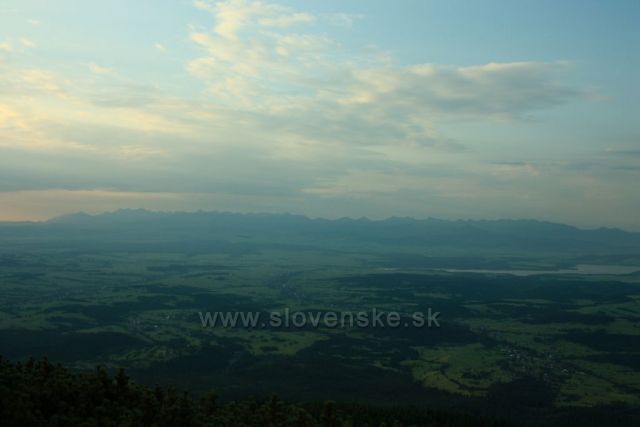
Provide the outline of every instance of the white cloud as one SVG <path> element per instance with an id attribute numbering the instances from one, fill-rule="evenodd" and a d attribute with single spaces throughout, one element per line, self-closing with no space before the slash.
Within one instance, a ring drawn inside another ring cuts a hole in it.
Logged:
<path id="1" fill-rule="evenodd" d="M 491 63 L 460 67 L 432 64 L 398 65 L 390 56 L 374 50 L 356 55 L 343 51 L 336 41 L 312 31 L 309 25 L 316 18 L 296 22 L 302 26 L 292 31 L 285 26 L 265 27 L 266 19 L 299 16 L 297 11 L 263 2 L 231 0 L 214 3 L 201 2 L 200 7 L 212 13 L 214 20 L 213 30 L 192 30 L 191 40 L 201 48 L 202 55 L 188 63 L 187 70 L 202 81 L 212 102 L 222 108 L 251 112 L 259 127 L 268 126 L 271 133 L 287 129 L 288 139 L 296 138 L 324 145 L 337 142 L 355 146 L 406 145 L 458 151 L 462 145 L 438 131 L 440 123 L 452 120 L 519 120 L 537 112 L 585 96 L 581 91 L 564 85 L 560 77 L 568 64 L 561 62 L 542 63 L 536 62 Z"/>
<path id="2" fill-rule="evenodd" d="M 356 14 L 340 13 L 336 13 L 328 16 L 328 20 L 330 24 L 341 27 L 348 28 L 352 28 L 357 21 L 364 19 L 363 15 Z"/>
<path id="3" fill-rule="evenodd" d="M 109 68 L 98 65 L 94 63 L 89 63 L 88 66 L 89 70 L 94 74 L 102 75 L 111 73 L 113 71 Z"/>
<path id="4" fill-rule="evenodd" d="M 26 38 L 21 38 L 20 41 L 21 45 L 26 48 L 34 48 L 36 47 L 36 43 L 31 40 Z"/>
<path id="5" fill-rule="evenodd" d="M 312 15 L 305 13 L 291 13 L 289 14 L 280 15 L 272 17 L 265 17 L 258 20 L 259 24 L 266 27 L 285 28 L 295 25 L 306 24 L 312 23 L 314 21 L 314 17 Z"/>
<path id="6" fill-rule="evenodd" d="M 25 87 L 32 91 L 42 91 L 50 93 L 60 93 L 61 90 L 60 85 L 61 81 L 53 72 L 43 69 L 27 69 L 22 72 L 21 78 L 25 85 Z"/>
<path id="7" fill-rule="evenodd" d="M 276 28 L 284 28 L 301 24 L 308 24 L 316 20 L 311 14 L 299 12 L 287 7 L 260 1 L 244 0 L 232 0 L 215 2 L 204 0 L 197 0 L 194 5 L 201 9 L 210 11 L 216 18 L 215 31 L 218 35 L 227 39 L 236 39 L 242 31 L 257 27 Z"/>
<path id="8" fill-rule="evenodd" d="M 479 165 L 462 149 L 465 142 L 450 134 L 450 128 L 464 122 L 489 122 L 490 126 L 512 125 L 541 111 L 582 98 L 582 92 L 563 83 L 562 76 L 569 65 L 561 62 L 526 62 L 488 63 L 466 66 L 427 64 L 404 65 L 393 60 L 393 56 L 372 48 L 353 53 L 342 49 L 340 42 L 316 30 L 322 24 L 351 26 L 356 18 L 312 14 L 260 1 L 200 1 L 195 5 L 211 14 L 213 24 L 206 28 L 191 28 L 189 36 L 198 55 L 184 65 L 194 81 L 203 84 L 203 94 L 186 97 L 171 84 L 162 85 L 127 76 L 125 67 L 115 73 L 100 64 L 84 64 L 97 77 L 86 72 L 69 81 L 52 70 L 37 69 L 15 62 L 0 71 L 0 192 L 17 188 L 68 189 L 110 188 L 109 195 L 51 193 L 78 202 L 75 195 L 87 196 L 95 206 L 106 206 L 101 200 L 122 194 L 163 193 L 176 195 L 175 206 L 293 210 L 304 203 L 316 208 L 311 212 L 366 215 L 435 213 L 428 206 L 439 205 L 442 213 L 459 214 L 472 202 L 489 212 L 491 203 L 509 204 L 508 198 L 520 198 L 518 183 L 536 185 L 563 182 L 561 173 L 551 176 L 535 162 Z M 167 209 L 167 199 L 158 196 L 151 205 Z M 163 53 L 166 47 L 157 42 L 152 48 Z M 585 188 L 592 183 L 576 182 L 574 188 Z M 117 203 L 126 207 L 132 200 L 125 197 Z M 156 61 L 168 60 L 167 55 L 152 55 Z M 35 194 L 24 199 L 27 204 L 43 194 Z M 536 206 L 528 199 L 526 209 Z"/>
<path id="9" fill-rule="evenodd" d="M 541 172 L 539 166 L 529 162 L 500 162 L 493 165 L 492 174 L 497 177 L 501 177 L 507 179 L 512 179 L 523 176 L 534 177 L 539 176 Z"/>
<path id="10" fill-rule="evenodd" d="M 340 103 L 360 105 L 382 106 L 407 114 L 428 114 L 432 117 L 503 118 L 501 119 L 519 118 L 534 111 L 556 106 L 586 96 L 584 92 L 564 85 L 559 80 L 559 76 L 566 63 L 514 62 L 512 63 L 491 63 L 464 67 L 442 66 L 431 64 L 420 64 L 408 67 L 361 69 L 354 72 L 356 82 L 348 94 L 340 99 Z"/>

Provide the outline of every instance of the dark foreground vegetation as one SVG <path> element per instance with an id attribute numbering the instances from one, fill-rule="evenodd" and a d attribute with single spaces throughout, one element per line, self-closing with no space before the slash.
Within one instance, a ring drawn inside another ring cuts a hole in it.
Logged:
<path id="1" fill-rule="evenodd" d="M 13 363 L 0 358 L 0 418 L 5 426 L 241 426 L 479 426 L 508 426 L 493 419 L 439 411 L 431 411 L 414 408 L 379 408 L 360 404 L 348 405 L 331 403 L 300 405 L 288 403 L 275 397 L 262 400 L 245 399 L 231 402 L 220 403 L 213 392 L 196 399 L 173 388 L 158 387 L 152 388 L 131 381 L 122 369 L 112 376 L 104 368 L 96 368 L 95 372 L 78 374 L 72 373 L 59 364 L 52 364 L 46 358 L 41 361 L 30 360 L 24 363 Z"/>

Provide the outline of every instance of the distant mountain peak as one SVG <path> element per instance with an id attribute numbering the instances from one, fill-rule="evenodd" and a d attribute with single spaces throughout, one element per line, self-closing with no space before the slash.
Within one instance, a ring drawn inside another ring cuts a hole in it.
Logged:
<path id="1" fill-rule="evenodd" d="M 54 217 L 46 221 L 48 223 L 69 223 L 84 222 L 94 218 L 94 216 L 82 211 L 80 212 L 72 213 Z"/>
<path id="2" fill-rule="evenodd" d="M 489 232 L 524 234 L 564 234 L 589 233 L 614 235 L 639 234 L 610 227 L 603 227 L 591 229 L 583 229 L 570 225 L 542 220 L 528 219 L 461 219 L 449 220 L 430 217 L 426 219 L 420 219 L 403 216 L 393 216 L 383 219 L 371 219 L 367 217 L 343 217 L 335 219 L 317 218 L 311 218 L 304 215 L 291 213 L 267 213 L 263 212 L 247 213 L 215 211 L 177 211 L 171 212 L 150 210 L 142 208 L 125 208 L 93 215 L 85 212 L 79 212 L 52 218 L 46 223 L 57 224 L 117 223 L 124 222 L 154 220 L 167 220 L 174 223 L 191 220 L 215 222 L 219 220 L 234 218 L 238 221 L 251 222 L 265 221 L 270 223 L 327 224 L 358 224 L 373 227 L 385 226 L 425 228 L 439 228 L 474 229 Z"/>

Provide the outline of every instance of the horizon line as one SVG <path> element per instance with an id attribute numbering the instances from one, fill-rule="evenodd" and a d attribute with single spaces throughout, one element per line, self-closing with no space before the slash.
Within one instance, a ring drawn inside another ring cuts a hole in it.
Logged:
<path id="1" fill-rule="evenodd" d="M 143 208 L 118 208 L 118 209 L 102 211 L 94 213 L 90 213 L 83 211 L 77 211 L 50 217 L 45 219 L 33 220 L 0 220 L 0 224 L 45 224 L 53 222 L 54 220 L 77 215 L 85 215 L 89 217 L 98 217 L 103 215 L 114 214 L 125 211 L 136 211 L 155 214 L 217 214 L 250 215 L 293 216 L 314 220 L 336 221 L 344 220 L 378 222 L 382 222 L 394 219 L 400 219 L 418 221 L 467 222 L 488 222 L 509 221 L 534 222 L 565 226 L 574 228 L 579 230 L 590 231 L 602 230 L 621 231 L 627 233 L 640 233 L 640 230 L 602 225 L 598 226 L 581 226 L 563 222 L 544 219 L 503 217 L 497 218 L 453 218 L 449 219 L 429 216 L 425 217 L 399 216 L 394 215 L 381 218 L 343 216 L 332 218 L 317 216 L 313 216 L 301 213 L 295 213 L 284 211 L 275 212 L 259 211 L 243 211 L 207 210 L 202 209 L 192 210 L 159 210 Z"/>

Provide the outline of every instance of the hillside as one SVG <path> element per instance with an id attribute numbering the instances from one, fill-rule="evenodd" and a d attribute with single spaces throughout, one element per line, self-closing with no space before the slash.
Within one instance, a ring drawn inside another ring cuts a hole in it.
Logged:
<path id="1" fill-rule="evenodd" d="M 89 425 L 116 426 L 178 426 L 182 427 L 209 426 L 296 426 L 300 427 L 341 426 L 419 426 L 458 427 L 471 426 L 488 427 L 509 425 L 492 419 L 465 414 L 423 410 L 412 408 L 377 408 L 365 405 L 337 405 L 331 402 L 304 407 L 282 401 L 276 397 L 262 401 L 249 399 L 229 402 L 219 402 L 214 392 L 197 398 L 171 388 L 159 387 L 152 388 L 132 382 L 122 370 L 113 376 L 99 366 L 94 372 L 79 374 L 71 373 L 62 366 L 52 364 L 48 360 L 36 361 L 32 359 L 25 363 L 13 363 L 0 359 L 0 417 L 5 425 L 18 426 L 66 426 Z"/>

